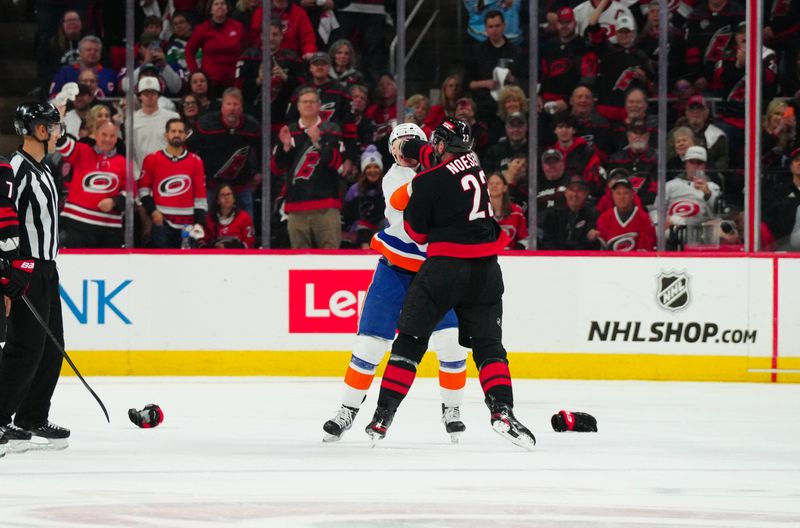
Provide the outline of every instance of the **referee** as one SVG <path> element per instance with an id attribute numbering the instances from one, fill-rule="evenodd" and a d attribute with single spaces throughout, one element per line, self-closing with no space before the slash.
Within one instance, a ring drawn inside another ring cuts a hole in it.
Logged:
<path id="1" fill-rule="evenodd" d="M 6 343 L 0 361 L 0 430 L 8 440 L 9 452 L 26 451 L 32 443 L 40 447 L 62 449 L 68 446 L 69 430 L 48 421 L 51 398 L 60 375 L 62 356 L 21 298 L 25 294 L 63 346 L 63 328 L 58 276 L 55 259 L 58 252 L 58 193 L 53 174 L 44 162 L 45 156 L 52 151 L 64 132 L 59 111 L 50 103 L 28 103 L 17 107 L 14 121 L 16 132 L 24 137 L 22 147 L 14 153 L 9 161 L 0 160 L 0 255 L 2 259 L 0 285 L 8 314 Z"/>

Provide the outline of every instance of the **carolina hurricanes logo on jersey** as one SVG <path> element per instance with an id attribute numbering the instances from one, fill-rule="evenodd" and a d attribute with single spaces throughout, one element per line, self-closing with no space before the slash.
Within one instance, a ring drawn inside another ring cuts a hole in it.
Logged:
<path id="1" fill-rule="evenodd" d="M 226 162 L 214 175 L 214 179 L 231 181 L 236 179 L 246 163 L 248 158 L 250 147 L 247 145 L 236 150 Z"/>
<path id="2" fill-rule="evenodd" d="M 614 251 L 631 251 L 635 249 L 638 236 L 638 233 L 634 232 L 628 232 L 630 233 L 625 233 L 612 238 L 607 242 L 607 246 Z"/>
<path id="3" fill-rule="evenodd" d="M 645 177 L 635 175 L 628 178 L 633 188 L 634 192 L 638 192 L 646 181 Z"/>
<path id="4" fill-rule="evenodd" d="M 716 62 L 722 59 L 724 52 L 728 47 L 733 38 L 731 27 L 727 25 L 716 31 L 710 40 L 705 52 L 704 60 L 710 62 Z"/>
<path id="5" fill-rule="evenodd" d="M 569 72 L 572 62 L 569 58 L 560 58 L 551 62 L 550 67 L 549 75 L 552 77 L 556 77 L 561 76 Z"/>
<path id="6" fill-rule="evenodd" d="M 618 78 L 614 86 L 614 90 L 625 91 L 630 87 L 632 83 L 635 78 L 636 68 L 632 67 L 629 67 L 622 72 Z"/>
<path id="7" fill-rule="evenodd" d="M 730 92 L 727 99 L 730 102 L 744 102 L 746 93 L 745 88 L 745 77 L 739 80 Z"/>
<path id="8" fill-rule="evenodd" d="M 336 102 L 326 102 L 321 105 L 319 114 L 322 121 L 329 121 L 334 114 L 336 110 Z"/>
<path id="9" fill-rule="evenodd" d="M 686 218 L 694 217 L 700 215 L 700 206 L 696 202 L 684 200 L 677 200 L 669 207 L 668 214 L 670 216 L 675 215 Z"/>
<path id="10" fill-rule="evenodd" d="M 89 172 L 83 179 L 82 184 L 84 192 L 97 193 L 106 193 L 111 192 L 117 189 L 119 185 L 119 178 L 116 174 L 107 172 Z"/>
<path id="11" fill-rule="evenodd" d="M 173 175 L 161 181 L 158 186 L 158 192 L 161 197 L 168 197 L 177 196 L 184 193 L 191 188 L 191 184 L 192 182 L 190 176 L 181 174 L 182 175 Z"/>
<path id="12" fill-rule="evenodd" d="M 502 228 L 504 232 L 508 235 L 510 240 L 516 240 L 517 236 L 517 230 L 515 226 L 511 225 L 501 225 L 500 227 Z"/>

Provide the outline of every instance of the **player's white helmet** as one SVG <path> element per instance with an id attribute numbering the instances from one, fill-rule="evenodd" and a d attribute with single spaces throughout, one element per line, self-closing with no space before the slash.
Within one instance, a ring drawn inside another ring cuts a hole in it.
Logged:
<path id="1" fill-rule="evenodd" d="M 392 154 L 396 162 L 400 162 L 394 154 L 392 147 L 393 143 L 398 139 L 406 137 L 415 137 L 423 141 L 428 141 L 427 137 L 421 128 L 417 125 L 413 123 L 403 123 L 398 125 L 392 130 L 388 142 L 389 150 Z"/>

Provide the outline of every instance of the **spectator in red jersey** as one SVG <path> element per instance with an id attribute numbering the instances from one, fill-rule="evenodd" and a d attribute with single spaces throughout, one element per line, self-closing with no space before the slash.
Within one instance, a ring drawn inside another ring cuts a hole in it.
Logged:
<path id="1" fill-rule="evenodd" d="M 96 142 L 94 147 L 76 141 L 69 137 L 57 150 L 72 167 L 73 176 L 68 188 L 68 193 L 65 205 L 61 214 L 61 225 L 64 237 L 61 239 L 64 247 L 79 248 L 120 248 L 123 242 L 122 217 L 125 206 L 126 161 L 124 157 L 116 153 L 117 127 L 110 121 L 105 121 L 100 124 L 95 132 Z"/>
<path id="2" fill-rule="evenodd" d="M 615 251 L 651 251 L 655 248 L 656 236 L 655 229 L 647 213 L 634 203 L 634 192 L 631 183 L 625 179 L 618 179 L 613 183 L 612 192 L 612 199 L 614 207 L 601 214 L 597 221 L 597 227 L 598 235 L 604 249 Z"/>
<path id="3" fill-rule="evenodd" d="M 596 228 L 597 213 L 587 200 L 589 193 L 589 186 L 582 177 L 576 175 L 571 177 L 564 192 L 564 205 L 549 210 L 544 220 L 542 240 L 540 247 L 546 250 L 588 250 L 601 249 Z"/>
<path id="4" fill-rule="evenodd" d="M 255 247 L 255 235 L 252 217 L 245 211 L 237 207 L 234 191 L 229 184 L 223 183 L 217 188 L 214 200 L 216 212 L 207 216 L 204 242 L 205 246 L 220 249 L 250 249 Z"/>
<path id="5" fill-rule="evenodd" d="M 197 155 L 187 151 L 185 145 L 187 134 L 186 124 L 180 119 L 175 118 L 168 121 L 165 128 L 166 148 L 149 154 L 144 160 L 140 177 L 138 194 L 142 205 L 152 219 L 151 242 L 155 248 L 180 248 L 182 229 L 194 224 L 192 233 L 196 239 L 202 239 L 207 209 L 207 201 L 203 163 Z"/>
<path id="6" fill-rule="evenodd" d="M 487 178 L 487 188 L 495 219 L 508 236 L 509 240 L 505 249 L 528 249 L 528 233 L 527 220 L 522 209 L 511 201 L 507 182 L 501 173 L 494 172 Z"/>
<path id="7" fill-rule="evenodd" d="M 320 248 L 327 249 L 338 249 L 341 242 L 341 202 L 339 190 L 342 164 L 341 147 L 341 133 L 334 121 L 323 121 L 320 115 L 320 97 L 313 87 L 300 88 L 297 105 L 300 118 L 281 129 L 279 134 L 280 144 L 276 146 L 272 159 L 272 170 L 275 175 L 285 178 L 285 198 L 284 207 L 288 220 L 287 227 L 292 249 Z"/>
<path id="8" fill-rule="evenodd" d="M 457 102 L 464 94 L 462 79 L 459 74 L 452 74 L 445 78 L 441 86 L 440 95 L 440 103 L 431 107 L 431 110 L 426 124 L 429 128 L 434 129 L 447 117 L 454 117 L 455 115 Z"/>
<path id="9" fill-rule="evenodd" d="M 564 160 L 566 172 L 572 175 L 577 174 L 582 176 L 587 182 L 595 195 L 602 190 L 603 182 L 603 172 L 599 157 L 594 147 L 589 145 L 582 137 L 576 137 L 577 119 L 568 112 L 561 112 L 553 117 L 556 139 L 556 143 L 551 147 L 561 152 Z"/>
<path id="10" fill-rule="evenodd" d="M 201 70 L 208 76 L 210 84 L 210 94 L 219 96 L 225 88 L 233 86 L 235 79 L 236 62 L 248 44 L 247 31 L 241 23 L 229 17 L 229 8 L 226 0 L 212 0 L 209 9 L 209 19 L 195 27 L 191 37 L 185 47 L 185 59 L 190 72 Z M 198 50 L 202 50 L 202 65 L 197 64 L 196 55 Z"/>
<path id="11" fill-rule="evenodd" d="M 272 0 L 272 20 L 280 20 L 285 32 L 280 46 L 293 51 L 304 60 L 309 60 L 313 54 L 317 52 L 316 35 L 305 10 L 290 0 Z M 253 13 L 250 29 L 254 47 L 261 47 L 261 29 L 262 7 L 257 7 Z"/>

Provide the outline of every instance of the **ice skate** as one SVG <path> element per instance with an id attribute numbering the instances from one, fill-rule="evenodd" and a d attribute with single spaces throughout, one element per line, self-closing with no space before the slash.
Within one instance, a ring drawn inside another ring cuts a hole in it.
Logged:
<path id="1" fill-rule="evenodd" d="M 334 442 L 339 441 L 344 433 L 350 429 L 359 409 L 354 408 L 342 405 L 334 418 L 325 422 L 323 429 L 326 433 L 323 438 L 323 442 Z"/>
<path id="2" fill-rule="evenodd" d="M 442 405 L 442 421 L 445 426 L 446 432 L 450 435 L 451 443 L 455 444 L 459 443 L 460 434 L 464 432 L 466 428 L 465 424 L 460 419 L 460 407 L 456 406 L 450 407 L 446 407 L 444 403 Z"/>
<path id="3" fill-rule="evenodd" d="M 31 446 L 31 434 L 28 432 L 12 424 L 9 424 L 4 426 L 0 426 L 0 431 L 7 442 L 6 447 L 6 451 L 9 453 L 23 453 L 29 450 Z"/>
<path id="4" fill-rule="evenodd" d="M 512 408 L 509 404 L 495 400 L 492 396 L 487 395 L 486 399 L 486 403 L 490 410 L 491 414 L 490 421 L 495 432 L 518 446 L 528 450 L 533 450 L 536 442 L 533 433 L 519 422 L 515 417 L 513 413 Z"/>
<path id="5" fill-rule="evenodd" d="M 54 424 L 48 421 L 44 424 L 36 427 L 26 427 L 25 429 L 30 436 L 31 449 L 42 450 L 62 450 L 67 448 L 69 444 L 68 439 L 71 433 L 69 429 Z"/>
<path id="6" fill-rule="evenodd" d="M 392 411 L 386 408 L 378 406 L 372 420 L 366 428 L 365 430 L 370 439 L 370 443 L 373 448 L 376 445 L 377 441 L 383 439 L 386 435 L 387 431 L 393 420 L 396 411 Z"/>

